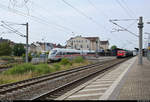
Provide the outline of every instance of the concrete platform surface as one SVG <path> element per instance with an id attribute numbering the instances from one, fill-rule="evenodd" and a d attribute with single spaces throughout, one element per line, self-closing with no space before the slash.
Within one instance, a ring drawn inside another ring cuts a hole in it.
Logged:
<path id="1" fill-rule="evenodd" d="M 138 65 L 138 56 L 135 62 L 131 68 L 129 70 L 126 76 L 125 77 L 124 82 L 122 82 L 122 85 L 118 91 L 119 91 L 117 97 L 115 98 L 114 96 L 114 99 L 119 100 L 150 100 L 150 61 L 148 61 L 146 57 L 143 57 L 143 64 L 142 66 Z"/>

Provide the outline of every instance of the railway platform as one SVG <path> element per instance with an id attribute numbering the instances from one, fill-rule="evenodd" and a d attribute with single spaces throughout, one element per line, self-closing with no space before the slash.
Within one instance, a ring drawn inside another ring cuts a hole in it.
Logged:
<path id="1" fill-rule="evenodd" d="M 143 64 L 142 66 L 138 65 L 138 57 L 134 57 L 118 66 L 113 70 L 109 72 L 99 76 L 76 88 L 56 99 L 57 100 L 150 100 L 150 61 L 147 60 L 147 58 L 143 57 Z"/>
<path id="2" fill-rule="evenodd" d="M 118 91 L 118 93 L 114 99 L 119 100 L 150 100 L 150 61 L 145 57 L 143 57 L 143 65 L 138 65 L 138 59 L 136 59 L 135 63 L 133 65 L 129 70 L 126 76 L 124 81 L 122 81 L 122 85 Z"/>

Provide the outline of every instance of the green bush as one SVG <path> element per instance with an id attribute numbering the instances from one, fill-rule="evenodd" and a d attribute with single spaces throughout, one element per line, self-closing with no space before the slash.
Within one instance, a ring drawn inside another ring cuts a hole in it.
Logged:
<path id="1" fill-rule="evenodd" d="M 25 54 L 25 49 L 23 44 L 15 44 L 13 48 L 13 54 L 16 56 L 23 56 L 21 55 Z"/>
<path id="2" fill-rule="evenodd" d="M 31 53 L 29 53 L 28 56 L 28 61 L 30 62 L 32 59 Z M 25 59 L 26 55 L 24 54 L 23 53 L 22 57 L 25 62 L 26 57 Z"/>
<path id="3" fill-rule="evenodd" d="M 62 59 L 61 59 L 60 63 L 61 65 L 65 65 L 70 64 L 70 63 L 69 59 L 65 58 L 64 58 Z"/>
<path id="4" fill-rule="evenodd" d="M 81 56 L 79 56 L 75 58 L 74 57 L 73 62 L 77 63 L 81 63 L 85 61 L 84 60 Z"/>
<path id="5" fill-rule="evenodd" d="M 38 66 L 37 64 L 34 72 L 36 72 L 40 74 L 46 74 L 54 71 L 47 65 L 49 64 L 39 64 Z"/>
<path id="6" fill-rule="evenodd" d="M 34 71 L 35 70 L 35 66 L 29 63 L 24 63 L 26 64 L 17 65 L 10 69 L 8 69 L 8 70 L 3 72 L 3 74 L 11 75 L 18 74 L 23 74 L 27 72 Z"/>
<path id="7" fill-rule="evenodd" d="M 47 65 L 49 64 L 44 64 L 34 65 L 27 63 L 29 64 L 23 64 L 14 66 L 13 68 L 9 69 L 8 70 L 3 72 L 3 74 L 10 75 L 18 74 L 22 74 L 32 71 L 30 72 L 35 72 L 41 75 L 41 74 L 45 74 L 56 71 L 53 69 L 55 68 L 51 68 Z"/>
<path id="8" fill-rule="evenodd" d="M 58 63 L 56 64 L 54 64 L 53 67 L 54 67 L 56 71 L 60 70 L 60 64 Z"/>
<path id="9" fill-rule="evenodd" d="M 0 56 L 8 56 L 12 54 L 12 48 L 10 46 L 10 42 L 1 42 L 0 45 Z"/>

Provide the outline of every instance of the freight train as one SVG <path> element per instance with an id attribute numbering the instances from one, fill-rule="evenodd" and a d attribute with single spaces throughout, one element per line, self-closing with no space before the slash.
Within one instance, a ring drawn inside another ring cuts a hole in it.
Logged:
<path id="1" fill-rule="evenodd" d="M 117 58 L 132 57 L 133 55 L 133 51 L 125 50 L 118 50 L 117 53 Z"/>
<path id="2" fill-rule="evenodd" d="M 82 50 L 68 49 L 59 48 L 55 48 L 53 49 L 52 49 L 48 56 L 48 60 L 53 61 L 58 61 L 62 59 L 63 58 L 67 58 L 71 59 L 78 56 L 96 56 L 95 51 L 91 50 L 92 51 L 86 50 Z"/>

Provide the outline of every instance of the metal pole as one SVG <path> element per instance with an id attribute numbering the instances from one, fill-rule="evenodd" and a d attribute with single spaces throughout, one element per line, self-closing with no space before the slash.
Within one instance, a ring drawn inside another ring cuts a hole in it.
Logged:
<path id="1" fill-rule="evenodd" d="M 28 23 L 26 23 L 26 63 L 28 63 Z"/>
<path id="2" fill-rule="evenodd" d="M 138 64 L 141 65 L 143 64 L 142 57 L 142 40 L 143 26 L 143 17 L 139 17 L 139 21 L 138 25 L 139 31 L 139 51 L 138 60 Z"/>

